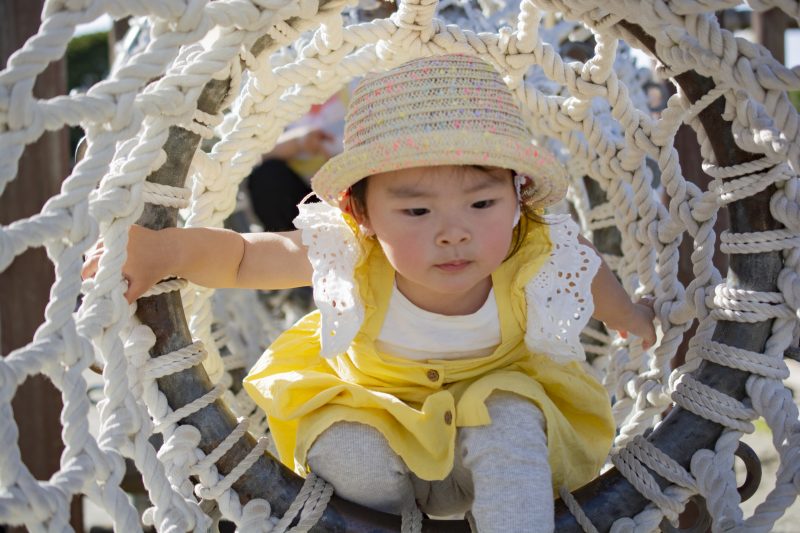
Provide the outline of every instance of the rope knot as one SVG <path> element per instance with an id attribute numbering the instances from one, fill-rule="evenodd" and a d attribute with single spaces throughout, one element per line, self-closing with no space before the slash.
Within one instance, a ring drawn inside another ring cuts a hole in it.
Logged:
<path id="1" fill-rule="evenodd" d="M 261 533 L 266 533 L 272 529 L 272 525 L 270 521 L 271 511 L 271 505 L 267 500 L 255 499 L 249 501 L 243 508 L 241 519 L 239 525 L 240 531 L 251 531 Z"/>
<path id="2" fill-rule="evenodd" d="M 414 32 L 419 32 L 422 42 L 427 42 L 433 36 L 433 30 L 432 21 L 438 5 L 438 0 L 403 0 L 400 4 L 396 13 L 392 16 L 392 20 L 397 24 L 399 28 Z"/>

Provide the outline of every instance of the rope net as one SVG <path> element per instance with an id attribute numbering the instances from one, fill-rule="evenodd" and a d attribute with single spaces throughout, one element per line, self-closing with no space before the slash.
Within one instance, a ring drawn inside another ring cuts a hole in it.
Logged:
<path id="1" fill-rule="evenodd" d="M 703 496 L 716 530 L 768 531 L 796 497 L 800 486 L 800 421 L 785 379 L 784 351 L 797 344 L 800 297 L 800 205 L 798 117 L 785 92 L 800 89 L 800 69 L 783 67 L 764 49 L 722 30 L 713 12 L 739 5 L 730 0 L 615 0 L 491 2 L 404 0 L 391 17 L 351 24 L 349 0 L 56 0 L 45 3 L 40 31 L 10 58 L 0 77 L 0 193 L 16 175 L 23 150 L 46 131 L 81 125 L 86 134 L 87 152 L 40 212 L 0 228 L 0 271 L 27 249 L 44 246 L 57 272 L 44 318 L 31 343 L 0 358 L 0 520 L 36 531 L 69 529 L 69 502 L 80 493 L 108 511 L 118 531 L 140 531 L 142 521 L 160 531 L 193 531 L 211 528 L 214 515 L 234 521 L 242 531 L 307 530 L 321 517 L 331 489 L 314 477 L 291 488 L 292 505 L 241 496 L 236 490 L 262 461 L 269 445 L 264 418 L 254 413 L 236 382 L 277 329 L 250 293 L 219 293 L 173 280 L 158 285 L 150 294 L 184 308 L 189 324 L 165 342 L 148 325 L 149 310 L 125 303 L 122 270 L 130 224 L 220 227 L 235 208 L 238 185 L 289 124 L 354 79 L 426 55 L 465 52 L 495 63 L 520 101 L 537 140 L 561 155 L 573 181 L 569 198 L 587 235 L 617 227 L 620 245 L 605 256 L 631 294 L 653 294 L 661 328 L 660 343 L 651 351 L 594 327 L 586 331 L 591 364 L 608 388 L 619 430 L 609 464 L 650 503 L 616 517 L 583 511 L 582 498 L 562 491 L 562 500 L 583 530 L 653 531 L 666 519 L 674 523 L 690 496 Z M 49 63 L 63 56 L 76 26 L 102 15 L 144 17 L 150 30 L 145 44 L 109 76 L 83 93 L 37 100 L 32 84 Z M 21 460 L 11 402 L 20 383 L 37 373 L 47 376 L 61 390 L 64 450 L 59 471 L 46 481 L 36 480 Z M 732 466 L 739 439 L 759 416 L 768 423 L 781 462 L 774 488 L 752 516 L 744 518 Z M 721 233 L 721 249 L 735 261 L 774 261 L 774 280 L 749 284 L 746 272 L 725 280 L 712 262 L 717 214 L 724 206 L 746 214 L 754 197 L 768 206 L 770 227 Z M 713 422 L 720 436 L 682 462 L 658 439 L 663 413 L 674 401 L 676 409 Z M 678 89 L 658 118 L 648 113 L 642 88 L 648 74 L 632 68 L 628 47 L 621 40 L 658 57 L 657 75 L 678 80 Z M 673 142 L 682 123 L 696 130 L 710 184 L 705 190 L 684 178 Z M 127 457 L 136 463 L 153 506 L 140 517 L 120 487 Z M 102 365 L 104 385 L 98 434 L 88 432 L 89 403 L 84 371 L 98 359 Z M 231 432 L 208 440 L 196 421 L 215 405 L 236 418 Z M 204 388 L 179 402 L 165 391 L 174 376 L 200 376 Z M 709 367 L 734 369 L 746 376 L 741 395 L 707 379 Z M 95 278 L 81 283 L 82 256 L 101 237 L 106 247 Z M 685 285 L 678 280 L 679 244 L 690 239 L 693 280 Z M 800 20 L 798 1 L 747 1 L 755 12 L 776 8 Z M 688 329 L 697 324 L 685 365 L 673 370 L 670 364 Z M 403 530 L 417 530 L 421 516 L 404 519 Z M 710 130 L 711 116 L 726 124 L 725 134 Z M 157 451 L 147 437 L 160 432 L 164 443 Z M 589 188 L 600 187 L 607 201 L 593 200 Z M 722 134 L 732 141 L 726 153 L 716 143 Z M 237 456 L 235 467 L 219 466 L 229 456 Z M 215 139 L 209 149 L 198 149 L 201 139 Z M 653 187 L 653 167 L 660 178 L 660 193 Z M 680 83 L 692 74 L 702 85 Z"/>

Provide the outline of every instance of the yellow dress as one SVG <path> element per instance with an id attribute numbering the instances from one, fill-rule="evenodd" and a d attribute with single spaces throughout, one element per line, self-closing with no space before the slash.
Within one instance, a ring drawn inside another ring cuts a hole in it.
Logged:
<path id="1" fill-rule="evenodd" d="M 427 480 L 444 479 L 452 468 L 457 427 L 487 425 L 491 421 L 484 402 L 495 389 L 513 392 L 534 401 L 546 417 L 549 454 L 554 490 L 565 485 L 570 491 L 595 478 L 607 455 L 615 432 L 608 395 L 601 385 L 575 362 L 560 365 L 544 354 L 531 353 L 525 345 L 526 304 L 523 287 L 541 267 L 551 249 L 548 225 L 532 223 L 521 248 L 491 276 L 501 325 L 501 343 L 490 356 L 469 359 L 414 361 L 377 352 L 374 344 L 385 316 L 394 280 L 394 271 L 378 245 L 364 239 L 362 259 L 356 268 L 355 277 L 365 309 L 363 325 L 346 352 L 332 358 L 320 357 L 320 314 L 316 310 L 300 320 L 269 347 L 244 380 L 244 387 L 253 399 L 266 413 L 281 461 L 301 475 L 307 474 L 306 455 L 311 445 L 324 430 L 339 420 L 366 423 L 381 431 L 392 448 L 418 477 Z"/>

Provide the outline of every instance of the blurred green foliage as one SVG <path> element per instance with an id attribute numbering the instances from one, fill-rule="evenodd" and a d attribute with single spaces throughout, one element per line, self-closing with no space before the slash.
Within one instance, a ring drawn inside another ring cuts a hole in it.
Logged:
<path id="1" fill-rule="evenodd" d="M 72 39 L 68 44 L 66 55 L 67 69 L 67 91 L 77 90 L 83 92 L 99 81 L 107 77 L 110 69 L 109 58 L 108 32 L 99 32 L 80 36 Z M 83 135 L 83 131 L 78 127 L 72 127 L 70 131 L 70 148 L 73 155 L 78 142 Z"/>
<path id="2" fill-rule="evenodd" d="M 69 42 L 66 55 L 67 62 L 68 90 L 83 88 L 87 89 L 96 82 L 108 76 L 109 66 L 108 32 L 101 32 L 76 37 Z"/>
<path id="3" fill-rule="evenodd" d="M 798 111 L 800 111 L 800 91 L 791 91 L 790 93 L 789 91 L 789 96 L 790 100 Z"/>

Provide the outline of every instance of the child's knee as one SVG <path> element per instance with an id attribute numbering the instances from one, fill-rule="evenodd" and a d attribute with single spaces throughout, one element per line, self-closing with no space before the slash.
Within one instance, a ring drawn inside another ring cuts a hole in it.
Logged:
<path id="1" fill-rule="evenodd" d="M 398 514 L 415 502 L 413 489 L 408 469 L 401 459 L 390 447 L 381 433 L 372 427 L 362 424 L 347 422 L 341 422 L 333 425 L 319 436 L 309 450 L 307 460 L 310 470 L 332 484 L 337 494 L 346 499 L 382 511 Z"/>
<path id="2" fill-rule="evenodd" d="M 503 391 L 494 391 L 486 401 L 486 405 L 492 420 L 492 425 L 497 427 L 518 426 L 522 423 L 527 426 L 544 429 L 545 425 L 545 421 L 544 416 L 540 409 L 530 400 L 514 393 Z"/>
<path id="3" fill-rule="evenodd" d="M 491 418 L 490 425 L 462 428 L 459 437 L 459 447 L 463 457 L 464 464 L 471 468 L 476 467 L 475 462 L 487 458 L 494 464 L 498 456 L 526 456 L 532 453 L 541 454 L 546 459 L 547 442 L 545 418 L 540 409 L 528 399 L 510 392 L 496 391 L 485 402 Z"/>

